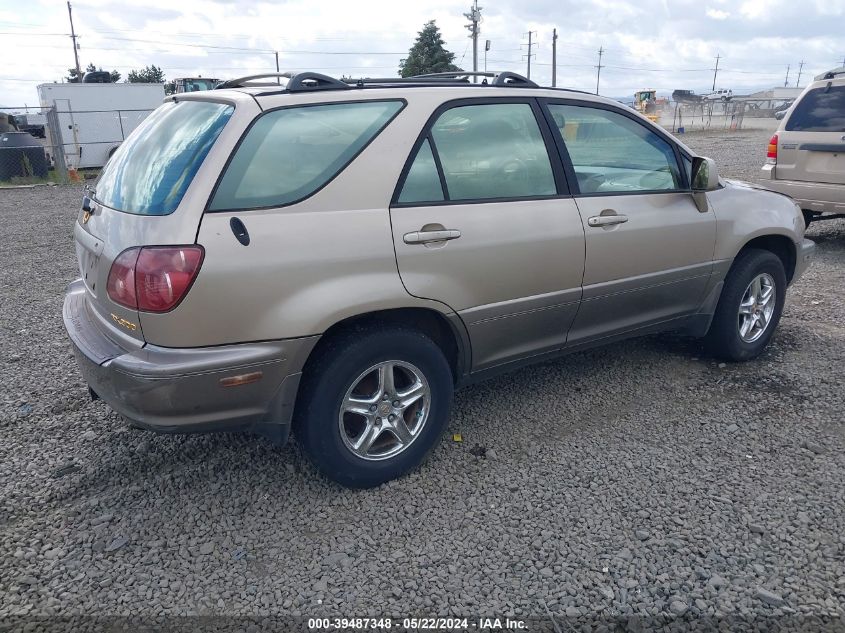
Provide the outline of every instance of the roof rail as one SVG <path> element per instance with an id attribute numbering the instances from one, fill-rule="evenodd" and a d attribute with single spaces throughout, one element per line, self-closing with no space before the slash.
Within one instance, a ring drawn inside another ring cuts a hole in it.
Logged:
<path id="1" fill-rule="evenodd" d="M 241 77 L 224 81 L 217 85 L 214 89 L 241 88 L 251 86 L 273 88 L 270 92 L 261 94 L 273 94 L 279 91 L 288 92 L 305 92 L 323 90 L 344 90 L 352 88 L 402 86 L 410 87 L 453 86 L 486 86 L 539 88 L 536 83 L 519 74 L 511 72 L 488 72 L 456 71 L 426 74 L 407 77 L 380 78 L 338 79 L 323 74 L 310 71 L 296 72 L 287 72 L 265 73 Z M 284 85 L 263 80 L 281 78 L 288 80 Z M 470 83 L 469 77 L 483 77 L 481 84 Z"/>
<path id="2" fill-rule="evenodd" d="M 287 91 L 292 92 L 339 89 L 350 89 L 349 85 L 342 81 L 320 73 L 307 71 L 294 74 L 290 79 L 286 87 Z"/>
<path id="3" fill-rule="evenodd" d="M 332 89 L 347 89 L 351 87 L 344 82 L 320 73 L 307 71 L 301 72 L 265 73 L 241 77 L 225 81 L 216 86 L 215 89 L 238 88 L 243 87 L 256 80 L 272 78 L 284 78 L 289 79 L 284 89 L 290 92 L 308 91 Z M 275 85 L 266 83 L 262 85 L 269 86 Z"/>
<path id="4" fill-rule="evenodd" d="M 836 76 L 845 74 L 845 66 L 835 68 L 820 74 L 814 77 L 815 82 L 816 81 L 828 79 L 834 79 Z"/>
<path id="5" fill-rule="evenodd" d="M 265 73 L 241 77 L 224 81 L 218 84 L 214 89 L 220 89 L 244 87 L 246 83 L 259 79 L 274 78 L 283 78 L 290 79 L 293 73 L 287 72 L 282 73 Z"/>
<path id="6" fill-rule="evenodd" d="M 467 80 L 467 78 L 475 76 L 478 77 L 493 78 L 492 85 L 497 86 L 520 87 L 530 87 L 534 88 L 539 87 L 536 83 L 517 73 L 507 71 L 498 73 L 483 71 L 476 72 L 468 71 L 452 71 L 448 72 L 434 73 L 414 76 L 413 79 L 445 79 L 450 78 Z"/>

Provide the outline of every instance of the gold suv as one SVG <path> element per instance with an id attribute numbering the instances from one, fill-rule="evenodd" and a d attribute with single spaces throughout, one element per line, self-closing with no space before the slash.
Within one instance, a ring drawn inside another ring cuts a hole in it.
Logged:
<path id="1" fill-rule="evenodd" d="M 64 322 L 89 389 L 135 425 L 166 432 L 248 429 L 283 443 L 293 429 L 306 453 L 325 475 L 348 486 L 372 487 L 415 468 L 445 433 L 454 388 L 521 365 L 647 333 L 674 330 L 707 337 L 716 355 L 736 362 L 759 356 L 778 326 L 787 286 L 803 273 L 813 252 L 799 208 L 786 196 L 719 178 L 716 166 L 628 107 L 591 94 L 540 87 L 516 74 L 479 73 L 482 83 L 470 83 L 466 73 L 346 82 L 315 73 L 299 73 L 277 86 L 275 75 L 232 80 L 211 91 L 171 96 L 123 142 L 82 204 L 74 230 L 81 277 L 69 286 L 64 306 Z"/>
<path id="2" fill-rule="evenodd" d="M 763 167 L 762 177 L 767 188 L 784 193 L 795 199 L 802 208 L 807 225 L 813 220 L 845 217 L 845 66 L 817 76 L 786 113 L 778 129 L 769 142 L 766 163 Z"/>

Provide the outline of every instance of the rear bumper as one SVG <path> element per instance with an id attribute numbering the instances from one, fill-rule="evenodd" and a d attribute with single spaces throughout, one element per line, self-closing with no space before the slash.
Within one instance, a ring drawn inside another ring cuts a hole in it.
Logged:
<path id="1" fill-rule="evenodd" d="M 284 441 L 288 434 L 302 367 L 318 337 L 214 347 L 175 349 L 146 344 L 139 349 L 125 350 L 108 337 L 90 315 L 84 285 L 78 279 L 68 287 L 64 304 L 63 317 L 81 373 L 93 392 L 131 422 L 143 427 L 162 432 L 192 432 L 250 430 L 269 435 L 278 441 Z M 237 386 L 222 386 L 221 379 L 260 373 L 255 381 Z"/>
<path id="2" fill-rule="evenodd" d="M 785 194 L 793 198 L 802 209 L 823 213 L 845 213 L 845 185 L 819 183 L 776 179 L 777 165 L 765 165 L 762 170 L 762 185 L 769 189 Z"/>

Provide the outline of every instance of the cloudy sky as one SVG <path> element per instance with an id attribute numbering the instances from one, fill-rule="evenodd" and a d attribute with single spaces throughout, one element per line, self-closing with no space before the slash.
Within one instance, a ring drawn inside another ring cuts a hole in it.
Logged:
<path id="1" fill-rule="evenodd" d="M 736 94 L 783 84 L 790 64 L 789 84 L 794 86 L 803 60 L 802 85 L 815 74 L 841 64 L 845 55 L 845 0 L 480 0 L 483 18 L 478 67 L 483 68 L 483 40 L 491 40 L 487 68 L 524 72 L 528 30 L 536 33 L 531 77 L 543 84 L 551 83 L 552 29 L 558 28 L 558 85 L 594 91 L 599 47 L 604 48 L 600 93 L 621 98 L 641 88 L 710 90 L 716 55 L 721 56 L 717 88 L 732 88 Z M 472 68 L 472 51 L 463 15 L 472 0 L 278 0 L 272 3 L 249 0 L 147 0 L 143 1 L 77 0 L 73 3 L 74 22 L 80 43 L 80 62 L 118 70 L 125 78 L 129 70 L 151 64 L 162 67 L 168 78 L 197 75 L 225 78 L 275 69 L 274 50 L 279 52 L 281 69 L 311 69 L 335 75 L 395 76 L 397 65 L 425 21 L 435 19 L 460 67 Z M 73 63 L 66 3 L 59 0 L 0 0 L 0 107 L 37 104 L 36 84 L 61 80 Z"/>

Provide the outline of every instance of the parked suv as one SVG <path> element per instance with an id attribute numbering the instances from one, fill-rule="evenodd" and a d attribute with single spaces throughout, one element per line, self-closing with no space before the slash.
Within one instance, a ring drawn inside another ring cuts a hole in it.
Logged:
<path id="1" fill-rule="evenodd" d="M 82 204 L 74 230 L 81 277 L 68 287 L 63 318 L 89 389 L 136 425 L 162 431 L 253 430 L 283 443 L 292 427 L 304 450 L 323 473 L 346 486 L 372 487 L 416 467 L 445 433 L 454 388 L 532 362 L 642 334 L 671 330 L 707 337 L 716 355 L 734 362 L 755 358 L 769 342 L 781 315 L 787 286 L 802 274 L 812 254 L 799 209 L 788 197 L 718 177 L 716 166 L 634 111 L 592 94 L 542 88 L 512 73 L 483 75 L 484 84 L 468 83 L 466 73 L 346 83 L 310 72 L 288 77 L 286 86 L 252 84 L 249 79 L 226 82 L 219 90 L 171 96 L 121 145 Z"/>
<path id="2" fill-rule="evenodd" d="M 703 96 L 704 100 L 715 101 L 721 101 L 725 102 L 730 100 L 733 97 L 732 90 L 728 89 L 720 89 L 712 92 Z"/>
<path id="3" fill-rule="evenodd" d="M 845 217 L 845 66 L 817 76 L 787 111 L 776 132 L 769 141 L 766 162 L 761 171 L 767 188 L 787 194 L 796 200 L 803 210 L 806 223 L 819 219 Z"/>

